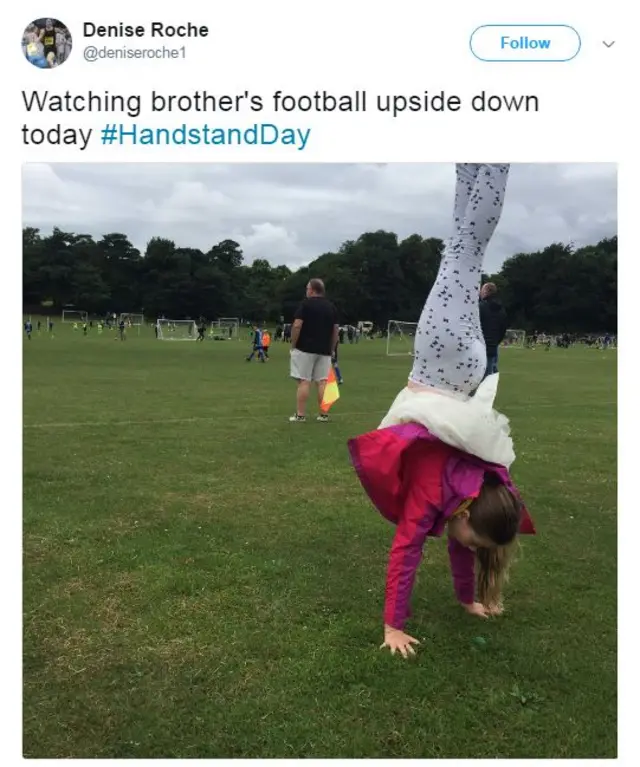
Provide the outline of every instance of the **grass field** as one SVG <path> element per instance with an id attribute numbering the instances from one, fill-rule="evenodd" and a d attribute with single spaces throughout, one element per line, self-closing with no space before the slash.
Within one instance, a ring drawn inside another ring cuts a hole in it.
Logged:
<path id="1" fill-rule="evenodd" d="M 410 633 L 424 640 L 417 659 L 407 662 L 379 651 L 384 573 L 393 529 L 371 508 L 349 465 L 345 440 L 375 427 L 406 379 L 409 357 L 385 358 L 383 340 L 340 349 L 345 384 L 331 423 L 289 424 L 294 392 L 287 375 L 288 347 L 275 344 L 269 365 L 244 362 L 245 342 L 157 343 L 150 328 L 121 344 L 107 333 L 86 337 L 58 323 L 54 340 L 43 334 L 24 344 L 24 754 L 31 757 L 614 757 L 616 753 L 616 353 L 584 350 L 504 351 L 499 407 L 511 417 L 518 458 L 513 471 L 539 528 L 539 536 L 527 540 L 508 593 L 508 615 L 488 623 L 466 616 L 454 600 L 443 540 L 431 542 L 418 578 Z M 473 643 L 478 634 L 487 639 L 484 649 Z"/>

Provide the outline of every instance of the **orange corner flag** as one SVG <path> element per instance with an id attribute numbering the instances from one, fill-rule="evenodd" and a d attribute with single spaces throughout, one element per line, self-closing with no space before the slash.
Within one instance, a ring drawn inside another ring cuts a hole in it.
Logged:
<path id="1" fill-rule="evenodd" d="M 333 366 L 331 366 L 324 393 L 321 405 L 321 411 L 326 414 L 332 406 L 340 397 L 339 388 Z"/>

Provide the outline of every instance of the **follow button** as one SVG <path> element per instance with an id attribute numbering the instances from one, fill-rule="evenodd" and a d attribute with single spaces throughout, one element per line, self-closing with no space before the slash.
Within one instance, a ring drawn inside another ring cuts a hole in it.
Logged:
<path id="1" fill-rule="evenodd" d="M 577 31 L 571 26 L 559 24 L 542 25 L 537 24 L 529 25 L 483 25 L 474 30 L 470 39 L 470 49 L 478 59 L 488 62 L 566 62 L 576 57 L 581 47 L 581 39 Z"/>

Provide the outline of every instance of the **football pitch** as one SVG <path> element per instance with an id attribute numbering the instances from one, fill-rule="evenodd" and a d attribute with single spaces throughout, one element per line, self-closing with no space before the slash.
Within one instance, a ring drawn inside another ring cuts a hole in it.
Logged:
<path id="1" fill-rule="evenodd" d="M 417 659 L 406 661 L 379 651 L 385 570 L 393 529 L 372 509 L 349 464 L 346 439 L 376 427 L 406 379 L 410 357 L 385 357 L 385 340 L 341 346 L 340 360 L 345 382 L 329 423 L 288 423 L 294 408 L 294 386 L 288 377 L 288 346 L 274 343 L 269 364 L 245 363 L 249 341 L 157 342 L 150 327 L 122 342 L 93 329 L 88 337 L 57 322 L 53 339 L 43 332 L 24 344 L 24 754 L 28 757 L 140 758 L 147 757 L 539 757 L 615 757 L 617 736 L 616 351 L 505 349 L 497 407 L 510 417 L 518 458 L 512 471 L 538 527 L 538 536 L 526 538 L 507 593 L 507 615 L 489 622 L 467 616 L 455 602 L 444 541 L 430 541 L 417 580 L 408 632 L 422 641 Z"/>

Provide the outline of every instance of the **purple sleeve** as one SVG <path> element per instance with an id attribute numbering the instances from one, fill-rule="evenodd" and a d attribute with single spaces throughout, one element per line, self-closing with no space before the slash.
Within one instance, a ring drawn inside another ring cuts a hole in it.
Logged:
<path id="1" fill-rule="evenodd" d="M 475 600 L 475 555 L 473 551 L 459 543 L 456 539 L 449 537 L 448 542 L 448 549 L 455 593 L 460 603 L 465 604 L 472 604 Z"/>
<path id="2" fill-rule="evenodd" d="M 384 624 L 403 631 L 406 620 L 410 615 L 410 600 L 417 570 L 421 560 L 425 541 L 437 512 L 430 504 L 423 509 L 409 501 L 405 506 L 402 516 L 398 523 L 389 558 L 385 593 Z"/>

